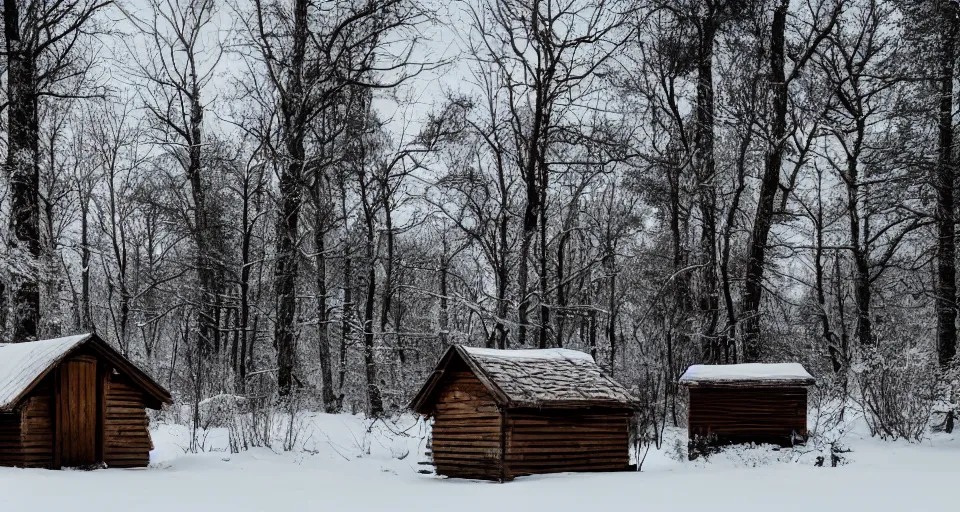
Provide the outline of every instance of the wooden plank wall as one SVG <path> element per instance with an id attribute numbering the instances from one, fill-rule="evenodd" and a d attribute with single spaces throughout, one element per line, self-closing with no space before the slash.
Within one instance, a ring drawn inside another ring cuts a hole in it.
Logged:
<path id="1" fill-rule="evenodd" d="M 60 465 L 68 467 L 87 466 L 99 463 L 97 450 L 98 442 L 98 366 L 96 357 L 85 355 L 76 355 L 60 364 L 56 411 L 58 437 L 60 442 Z"/>
<path id="2" fill-rule="evenodd" d="M 21 447 L 21 414 L 19 409 L 12 412 L 0 413 L 0 466 L 22 466 L 23 462 Z"/>
<path id="3" fill-rule="evenodd" d="M 451 477 L 496 480 L 501 477 L 501 417 L 493 398 L 478 379 L 467 368 L 449 368 L 437 396 L 432 433 L 432 455 L 437 474 Z"/>
<path id="4" fill-rule="evenodd" d="M 146 467 L 149 463 L 149 453 L 153 446 L 149 432 L 149 421 L 145 408 L 145 401 L 142 392 L 132 386 L 128 379 L 121 376 L 107 374 L 105 378 L 103 389 L 103 400 L 105 407 L 103 413 L 103 461 L 110 467 Z"/>
<path id="5" fill-rule="evenodd" d="M 53 379 L 51 375 L 42 381 L 22 401 L 20 406 L 14 412 L 0 413 L 0 466 L 10 466 L 40 468 L 52 468 L 54 464 Z"/>
<path id="6" fill-rule="evenodd" d="M 699 386 L 689 388 L 690 396 L 688 418 L 688 430 L 690 439 L 715 437 L 714 444 L 747 443 L 765 443 L 791 446 L 793 433 L 803 436 L 807 435 L 807 389 L 802 387 L 789 388 L 755 387 L 707 387 Z"/>
<path id="7" fill-rule="evenodd" d="M 613 471 L 626 470 L 629 464 L 629 430 L 630 411 L 588 410 L 511 410 L 507 412 L 506 431 L 506 458 L 508 479 L 523 475 L 562 472 Z"/>
<path id="8" fill-rule="evenodd" d="M 52 374 L 39 383 L 24 401 L 22 407 L 22 422 L 21 431 L 23 462 L 23 467 L 46 468 L 54 468 L 55 433 L 54 414 L 54 382 Z"/>

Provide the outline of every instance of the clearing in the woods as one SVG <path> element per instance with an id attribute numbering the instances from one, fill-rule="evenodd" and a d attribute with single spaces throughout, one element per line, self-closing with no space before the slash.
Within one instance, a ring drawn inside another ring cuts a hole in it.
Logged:
<path id="1" fill-rule="evenodd" d="M 683 461 L 675 440 L 686 440 L 683 430 L 668 431 L 664 449 L 649 451 L 640 473 L 566 474 L 522 478 L 506 484 L 451 480 L 419 474 L 423 425 L 406 418 L 396 423 L 372 425 L 353 415 L 316 415 L 304 419 L 296 452 L 258 448 L 237 455 L 222 451 L 229 445 L 226 430 L 212 430 L 205 439 L 207 453 L 187 454 L 188 432 L 182 427 L 161 425 L 153 431 L 155 445 L 150 468 L 137 470 L 57 471 L 0 468 L 0 511 L 143 512 L 226 512 L 355 511 L 359 510 L 460 512 L 653 510 L 660 512 L 697 510 L 749 512 L 830 511 L 922 511 L 949 510 L 956 502 L 960 462 L 960 442 L 941 433 L 922 443 L 883 442 L 857 432 L 844 435 L 844 444 L 852 451 L 843 454 L 843 463 L 836 468 L 814 466 L 819 452 L 812 448 L 776 451 L 765 448 L 731 450 L 708 461 Z M 395 433 L 405 429 L 409 437 Z"/>

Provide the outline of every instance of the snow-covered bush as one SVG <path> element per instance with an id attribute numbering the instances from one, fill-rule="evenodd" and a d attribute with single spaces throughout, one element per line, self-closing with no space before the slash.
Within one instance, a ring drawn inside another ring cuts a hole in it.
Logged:
<path id="1" fill-rule="evenodd" d="M 270 447 L 272 443 L 272 434 L 274 430 L 275 418 L 275 411 L 273 407 L 265 404 L 260 400 L 251 402 L 250 410 L 243 413 L 238 413 L 231 417 L 227 426 L 229 435 L 229 445 L 231 453 L 236 453 L 257 447 Z"/>
<path id="2" fill-rule="evenodd" d="M 911 441 L 919 441 L 926 435 L 937 399 L 938 375 L 935 358 L 920 350 L 913 349 L 897 354 L 885 354 L 877 350 L 865 351 L 862 362 L 851 367 L 859 388 L 859 404 L 863 411 L 864 417 L 872 435 L 891 440 L 904 439 Z"/>

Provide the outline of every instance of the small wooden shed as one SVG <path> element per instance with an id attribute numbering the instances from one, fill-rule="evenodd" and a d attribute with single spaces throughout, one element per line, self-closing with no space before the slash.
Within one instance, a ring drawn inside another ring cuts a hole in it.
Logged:
<path id="1" fill-rule="evenodd" d="M 771 444 L 790 446 L 807 437 L 807 386 L 815 384 L 815 379 L 798 363 L 779 363 L 772 364 L 693 365 L 689 367 L 678 382 L 689 389 L 688 432 L 691 447 L 746 443 Z M 691 459 L 697 455 L 691 450 Z"/>
<path id="2" fill-rule="evenodd" d="M 0 344 L 0 466 L 10 466 L 58 469 L 62 467 L 91 467 L 102 463 L 110 467 L 140 467 L 148 465 L 151 443 L 146 408 L 157 409 L 172 402 L 169 392 L 93 333 L 68 337 L 15 344 Z"/>
<path id="3" fill-rule="evenodd" d="M 498 350 L 452 346 L 442 357 L 435 370 L 410 405 L 414 411 L 432 418 L 432 456 L 437 474 L 451 477 L 506 481 L 522 475 L 582 471 L 619 471 L 629 469 L 630 430 L 635 402 L 625 388 L 605 374 L 587 353 L 564 349 L 528 350 Z"/>

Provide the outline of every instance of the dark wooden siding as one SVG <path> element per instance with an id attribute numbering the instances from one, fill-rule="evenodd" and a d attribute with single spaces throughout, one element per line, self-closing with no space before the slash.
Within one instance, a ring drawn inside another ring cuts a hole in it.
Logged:
<path id="1" fill-rule="evenodd" d="M 437 474 L 451 477 L 496 480 L 501 476 L 501 417 L 493 398 L 478 379 L 465 368 L 450 368 L 442 383 L 435 406 L 432 433 L 432 454 Z"/>
<path id="2" fill-rule="evenodd" d="M 0 466 L 11 466 L 35 468 L 54 468 L 53 376 L 42 380 L 22 401 L 15 411 L 7 413 L 0 413 Z"/>
<path id="3" fill-rule="evenodd" d="M 99 458 L 97 453 L 98 439 L 98 383 L 97 360 L 94 356 L 78 355 L 63 362 L 59 367 L 59 379 L 57 393 L 56 413 L 61 465 L 66 467 L 87 466 L 96 464 Z"/>
<path id="4" fill-rule="evenodd" d="M 103 461 L 110 467 L 143 467 L 149 465 L 149 453 L 152 447 L 149 431 L 149 421 L 145 408 L 145 398 L 142 392 L 132 386 L 128 379 L 117 375 L 107 374 L 103 386 L 103 401 L 105 406 L 103 412 Z"/>
<path id="5" fill-rule="evenodd" d="M 627 410 L 509 410 L 506 419 L 506 455 L 508 478 L 532 474 L 563 472 L 609 471 L 626 470 L 629 464 L 629 424 L 631 413 Z"/>
<path id="6" fill-rule="evenodd" d="M 804 387 L 779 388 L 775 387 L 722 387 L 699 386 L 690 388 L 688 426 L 690 439 L 707 438 L 718 444 L 743 443 L 767 443 L 788 446 L 792 443 L 794 433 L 806 437 L 807 391 Z"/>
<path id="7" fill-rule="evenodd" d="M 12 412 L 4 412 L 0 413 L 0 466 L 22 466 L 23 462 L 21 447 L 21 414 L 20 409 Z"/>
<path id="8" fill-rule="evenodd" d="M 46 468 L 54 467 L 55 434 L 54 415 L 54 389 L 52 374 L 39 383 L 23 402 L 21 432 L 23 460 L 21 464 L 25 467 Z"/>

